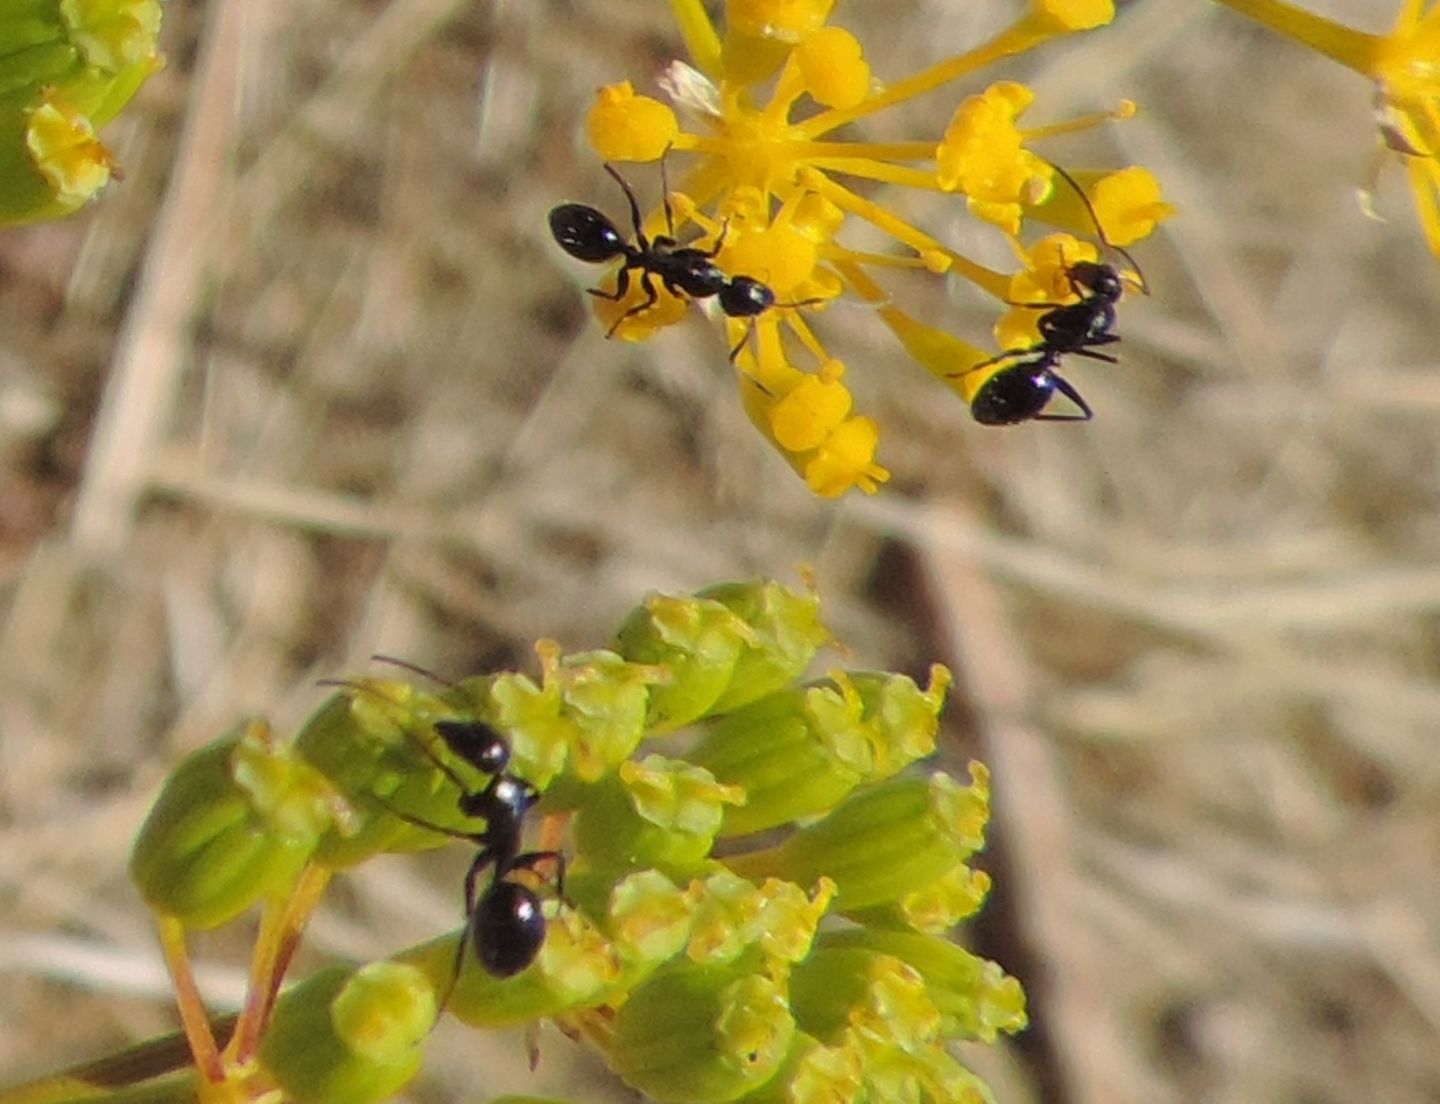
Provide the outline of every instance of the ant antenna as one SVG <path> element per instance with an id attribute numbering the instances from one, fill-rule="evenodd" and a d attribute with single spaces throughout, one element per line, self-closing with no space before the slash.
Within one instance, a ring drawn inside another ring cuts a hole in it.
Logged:
<path id="1" fill-rule="evenodd" d="M 1051 167 L 1066 181 L 1079 197 L 1086 209 L 1094 225 L 1101 244 L 1124 258 L 1134 271 L 1139 281 L 1139 290 L 1146 295 L 1150 294 L 1149 286 L 1138 263 L 1129 251 L 1113 242 L 1107 237 L 1094 206 L 1090 199 L 1073 176 L 1058 164 L 1049 163 Z"/>
<path id="2" fill-rule="evenodd" d="M 674 144 L 668 142 L 659 159 L 662 193 L 662 202 L 666 218 L 667 230 L 669 237 L 674 239 L 676 233 L 673 215 L 670 203 L 670 191 L 668 184 L 667 164 L 668 154 Z"/>
<path id="3" fill-rule="evenodd" d="M 370 658 L 372 662 L 384 664 L 421 676 L 434 683 L 452 690 L 460 689 L 459 684 L 417 664 L 403 659 L 385 654 L 372 654 Z"/>
<path id="4" fill-rule="evenodd" d="M 650 249 L 650 243 L 644 234 L 643 223 L 637 199 L 629 184 L 611 164 L 607 162 L 603 164 L 604 170 L 619 184 L 627 200 L 638 247 L 643 251 Z"/>
<path id="5" fill-rule="evenodd" d="M 403 724 L 397 724 L 415 746 L 419 748 L 432 765 L 441 772 L 462 792 L 466 792 L 471 787 L 459 775 L 442 760 L 428 744 Z M 340 679 L 320 679 L 314 685 L 351 691 L 356 694 L 365 694 L 385 700 L 370 687 L 356 681 Z M 399 666 L 409 669 L 409 665 L 401 661 L 394 661 Z M 386 659 L 390 657 L 375 656 L 376 659 Z"/>

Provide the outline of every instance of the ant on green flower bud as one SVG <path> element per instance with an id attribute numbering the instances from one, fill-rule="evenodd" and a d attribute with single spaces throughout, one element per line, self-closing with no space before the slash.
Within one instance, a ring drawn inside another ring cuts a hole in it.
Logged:
<path id="1" fill-rule="evenodd" d="M 490 778 L 482 788 L 473 788 L 422 739 L 413 738 L 428 760 L 460 790 L 456 806 L 463 817 L 485 820 L 483 831 L 471 832 L 443 826 L 386 805 L 393 815 L 418 827 L 475 844 L 479 849 L 465 875 L 464 888 L 466 927 L 457 946 L 451 976 L 439 1006 L 443 1010 L 459 980 L 468 944 L 487 973 L 498 978 L 512 977 L 532 964 L 544 943 L 547 926 L 540 895 L 529 885 L 511 879 L 514 873 L 551 861 L 556 865 L 553 880 L 559 900 L 564 900 L 565 855 L 558 850 L 521 851 L 525 815 L 541 798 L 535 786 L 509 771 L 511 748 L 504 735 L 480 720 L 435 721 L 432 729 L 453 755 Z M 404 662 L 377 655 L 379 659 L 435 679 L 429 672 Z M 481 891 L 479 880 L 488 867 L 492 873 L 490 883 Z"/>

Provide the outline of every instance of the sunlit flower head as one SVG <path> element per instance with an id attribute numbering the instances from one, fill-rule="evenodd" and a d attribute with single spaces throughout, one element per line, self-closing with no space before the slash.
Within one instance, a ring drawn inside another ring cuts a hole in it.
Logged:
<path id="1" fill-rule="evenodd" d="M 876 421 L 857 410 L 842 367 L 814 326 L 836 298 L 871 303 L 894 329 L 891 295 L 871 274 L 897 268 L 972 281 L 1003 307 L 1017 278 L 1047 283 L 1046 302 L 1073 299 L 1073 290 L 1058 272 L 1032 272 L 1020 237 L 1031 218 L 1094 239 L 1096 228 L 1069 226 L 1068 202 L 1057 196 L 1054 167 L 1032 144 L 1133 113 L 1133 105 L 1103 114 L 1022 127 L 1021 117 L 1044 117 L 1033 90 L 1012 80 L 973 87 L 958 98 L 945 134 L 885 143 L 835 138 L 835 132 L 881 111 L 944 87 L 1061 35 L 1097 27 L 1113 18 L 1112 0 L 1034 0 L 1020 19 L 985 43 L 902 77 L 873 74 L 862 44 L 849 30 L 829 24 L 835 0 L 729 0 L 723 25 L 712 21 L 701 0 L 670 0 L 691 60 L 672 64 L 658 83 L 669 104 L 624 82 L 601 89 L 587 120 L 590 143 L 605 161 L 662 161 L 679 186 L 666 197 L 680 243 L 711 253 L 728 280 L 760 281 L 773 297 L 759 313 L 736 313 L 718 296 L 701 300 L 719 306 L 749 417 L 818 494 L 833 498 L 855 487 L 871 493 L 890 475 L 876 460 L 881 435 Z M 1011 238 L 1026 269 L 1018 278 L 980 265 L 872 198 L 873 183 L 961 195 L 971 213 Z M 1107 173 L 1081 172 L 1115 242 L 1139 240 L 1170 213 L 1152 176 L 1139 169 L 1133 182 L 1097 186 Z M 637 341 L 686 315 L 684 298 L 646 289 L 638 278 L 618 301 L 596 300 L 597 316 L 619 336 Z M 894 244 L 885 251 L 859 251 L 843 243 L 851 219 L 881 230 Z M 933 373 L 966 398 L 950 374 L 994 355 L 955 339 L 974 356 Z M 669 234 L 664 208 L 657 203 L 645 217 L 646 234 Z M 1060 264 L 1094 257 L 1094 247 L 1071 238 Z"/>
<path id="2" fill-rule="evenodd" d="M 1227 6 L 1369 78 L 1374 83 L 1377 124 L 1384 147 L 1403 157 L 1423 231 L 1432 252 L 1440 258 L 1440 5 L 1431 0 L 1402 0 L 1390 34 L 1378 35 L 1359 31 L 1281 0 L 1217 0 Z M 1370 186 L 1361 195 L 1368 207 Z"/>

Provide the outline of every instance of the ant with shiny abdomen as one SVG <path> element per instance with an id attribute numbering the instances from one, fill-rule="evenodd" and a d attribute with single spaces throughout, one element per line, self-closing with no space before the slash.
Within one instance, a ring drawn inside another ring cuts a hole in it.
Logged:
<path id="1" fill-rule="evenodd" d="M 538 802 L 540 794 L 532 784 L 508 772 L 510 746 L 502 735 L 482 721 L 437 721 L 433 729 L 452 753 L 491 778 L 481 790 L 470 789 L 458 775 L 427 747 L 426 756 L 461 790 L 457 806 L 464 817 L 485 819 L 483 832 L 459 832 L 392 809 L 398 817 L 420 827 L 474 843 L 480 848 L 467 872 L 464 884 L 466 927 L 457 949 L 449 990 L 453 990 L 461 972 L 467 943 L 471 945 L 484 970 L 501 979 L 519 973 L 533 962 L 545 940 L 546 924 L 540 897 L 530 886 L 511 880 L 510 874 L 552 860 L 556 865 L 554 881 L 558 897 L 564 899 L 565 855 L 555 850 L 520 852 L 524 815 Z M 482 892 L 477 892 L 479 878 L 488 866 L 492 869 L 491 882 Z"/>
<path id="2" fill-rule="evenodd" d="M 586 289 L 592 296 L 618 302 L 629 294 L 632 272 L 636 272 L 646 297 L 620 315 L 605 334 L 610 338 L 624 321 L 649 309 L 658 302 L 657 280 L 671 294 L 699 300 L 714 297 L 727 318 L 752 319 L 774 306 L 795 307 L 813 304 L 816 298 L 794 303 L 777 303 L 774 291 L 765 283 L 750 276 L 730 276 L 713 261 L 722 249 L 726 231 L 725 225 L 710 249 L 678 245 L 662 156 L 661 171 L 667 234 L 650 238 L 645 234 L 638 202 L 630 185 L 609 162 L 602 167 L 620 186 L 628 204 L 635 240 L 631 245 L 608 217 L 593 207 L 575 203 L 560 204 L 549 212 L 549 226 L 556 241 L 569 256 L 593 264 L 622 259 L 613 293 L 599 288 Z M 749 328 L 744 338 L 728 353 L 732 362 L 749 339 Z"/>
<path id="3" fill-rule="evenodd" d="M 1007 350 L 954 376 L 967 375 L 1003 360 L 1015 360 L 991 375 L 979 388 L 970 404 L 973 417 L 983 425 L 1011 425 L 1029 420 L 1054 421 L 1089 421 L 1094 413 L 1076 389 L 1057 373 L 1062 355 L 1074 354 L 1111 363 L 1119 363 L 1113 355 L 1096 351 L 1096 347 L 1118 342 L 1115 307 L 1124 292 L 1125 278 L 1113 264 L 1095 261 L 1079 261 L 1063 269 L 1076 302 L 1058 305 L 1052 302 L 1011 303 L 1020 307 L 1044 310 L 1036 323 L 1041 340 L 1031 347 Z M 1134 270 L 1137 286 L 1145 295 L 1150 292 L 1137 263 L 1128 251 L 1108 240 L 1091 200 L 1072 176 L 1058 165 L 1051 165 L 1080 198 L 1090 216 L 1102 245 L 1125 258 Z M 1056 391 L 1073 401 L 1081 414 L 1045 414 L 1045 408 Z"/>

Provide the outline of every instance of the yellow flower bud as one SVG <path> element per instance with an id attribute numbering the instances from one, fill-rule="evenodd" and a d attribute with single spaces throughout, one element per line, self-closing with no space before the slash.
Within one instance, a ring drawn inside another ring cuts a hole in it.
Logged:
<path id="1" fill-rule="evenodd" d="M 587 132 L 590 144 L 602 158 L 608 161 L 624 161 L 645 162 L 658 160 L 674 142 L 679 132 L 678 121 L 671 107 L 650 97 L 636 94 L 629 80 L 600 88 L 597 99 L 587 118 Z"/>

